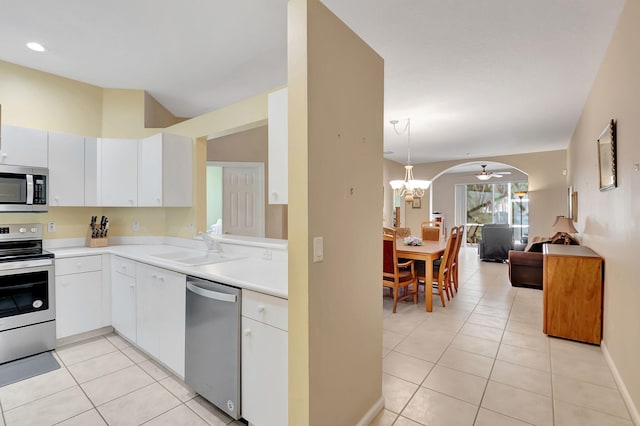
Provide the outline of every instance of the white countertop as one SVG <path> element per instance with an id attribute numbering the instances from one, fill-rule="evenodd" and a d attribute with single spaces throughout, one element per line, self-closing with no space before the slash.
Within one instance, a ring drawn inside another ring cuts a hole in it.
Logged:
<path id="1" fill-rule="evenodd" d="M 282 298 L 288 298 L 288 267 L 286 257 L 274 256 L 273 260 L 266 260 L 256 256 L 250 256 L 218 263 L 196 266 L 187 266 L 174 262 L 155 257 L 152 255 L 187 250 L 197 250 L 168 244 L 125 244 L 123 245 L 115 245 L 99 248 L 91 248 L 82 246 L 53 248 L 47 248 L 58 258 L 103 254 L 112 254 L 158 267 L 197 277 L 263 293 Z M 200 249 L 198 253 L 204 253 Z"/>

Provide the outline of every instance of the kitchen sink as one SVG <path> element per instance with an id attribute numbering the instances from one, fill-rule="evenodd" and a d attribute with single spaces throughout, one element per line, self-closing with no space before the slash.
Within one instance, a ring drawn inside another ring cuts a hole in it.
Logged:
<path id="1" fill-rule="evenodd" d="M 204 252 L 193 250 L 183 250 L 181 251 L 155 254 L 150 256 L 187 266 L 194 266 L 217 263 L 240 259 L 242 257 L 236 256 L 232 256 L 217 252 Z"/>

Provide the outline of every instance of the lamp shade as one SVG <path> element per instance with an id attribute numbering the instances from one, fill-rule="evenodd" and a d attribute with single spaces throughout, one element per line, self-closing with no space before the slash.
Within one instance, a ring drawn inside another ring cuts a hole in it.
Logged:
<path id="1" fill-rule="evenodd" d="M 552 228 L 554 233 L 561 233 L 570 234 L 579 232 L 575 228 L 571 219 L 566 217 L 558 217 L 555 223 Z"/>

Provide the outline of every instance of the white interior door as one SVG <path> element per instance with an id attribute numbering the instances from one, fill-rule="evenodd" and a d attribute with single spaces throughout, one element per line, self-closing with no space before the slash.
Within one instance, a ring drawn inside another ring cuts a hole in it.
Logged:
<path id="1" fill-rule="evenodd" d="M 231 166 L 223 166 L 223 232 L 229 234 L 264 237 L 264 166 L 260 164 L 247 163 L 247 165 Z"/>

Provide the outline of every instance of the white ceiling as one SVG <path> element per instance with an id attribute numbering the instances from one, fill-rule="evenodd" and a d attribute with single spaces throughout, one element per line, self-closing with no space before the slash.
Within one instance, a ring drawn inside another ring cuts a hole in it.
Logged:
<path id="1" fill-rule="evenodd" d="M 406 162 L 407 138 L 394 133 L 388 120 L 411 118 L 411 154 L 414 163 L 470 158 L 566 148 L 611 37 L 625 0 L 322 0 L 385 59 L 385 150 L 394 152 L 384 156 L 399 162 Z M 286 84 L 286 0 L 190 0 L 179 2 L 167 0 L 114 0 L 103 2 L 84 0 L 0 0 L 0 59 L 107 88 L 145 89 L 177 116 L 192 117 Z M 25 42 L 40 41 L 48 50 L 40 55 L 25 49 Z"/>

